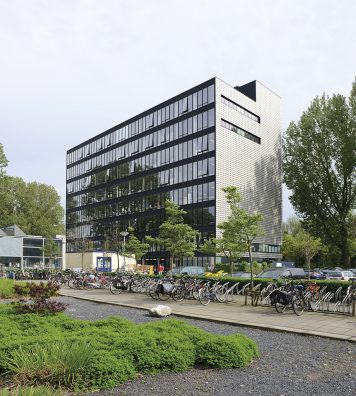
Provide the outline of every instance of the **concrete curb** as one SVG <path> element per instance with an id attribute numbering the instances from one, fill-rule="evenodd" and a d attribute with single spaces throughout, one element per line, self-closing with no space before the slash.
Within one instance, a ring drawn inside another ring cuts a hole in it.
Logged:
<path id="1" fill-rule="evenodd" d="M 174 311 L 172 315 L 191 319 L 196 319 L 210 321 L 219 323 L 223 323 L 235 326 L 239 326 L 255 328 L 265 330 L 267 329 L 272 331 L 293 333 L 306 336 L 314 336 L 343 341 L 347 341 L 352 343 L 356 343 L 356 337 L 352 336 L 347 336 L 331 334 L 326 332 L 322 332 L 298 329 L 292 328 L 290 327 L 278 326 L 267 324 L 257 324 L 252 322 L 242 321 L 234 321 L 226 319 L 220 318 L 220 319 L 211 317 L 204 315 L 184 313 L 178 311 Z M 102 301 L 94 298 L 90 298 L 81 296 L 76 296 L 59 292 L 59 294 L 66 297 L 70 297 L 74 298 L 103 304 L 116 305 L 125 307 L 138 309 L 148 311 L 148 308 L 132 304 L 117 302 Z"/>

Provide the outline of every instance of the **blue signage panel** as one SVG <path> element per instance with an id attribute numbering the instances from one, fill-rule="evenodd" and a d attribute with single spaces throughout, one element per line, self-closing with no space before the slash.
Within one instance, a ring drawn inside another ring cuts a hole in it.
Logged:
<path id="1" fill-rule="evenodd" d="M 112 266 L 111 257 L 97 257 L 97 261 L 96 270 L 99 272 L 112 272 Z"/>

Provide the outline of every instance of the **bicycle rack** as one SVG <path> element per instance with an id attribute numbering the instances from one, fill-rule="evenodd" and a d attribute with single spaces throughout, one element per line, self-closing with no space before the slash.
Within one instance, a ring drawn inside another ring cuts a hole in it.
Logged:
<path id="1" fill-rule="evenodd" d="M 329 309 L 330 302 L 334 297 L 334 293 L 330 292 L 328 292 L 322 297 L 321 302 L 321 310 L 324 311 L 328 311 Z"/>
<path id="2" fill-rule="evenodd" d="M 250 283 L 248 283 L 242 287 L 240 291 L 237 292 L 237 294 L 239 294 L 243 295 L 245 293 L 245 289 L 250 286 Z"/>
<path id="3" fill-rule="evenodd" d="M 340 287 L 336 290 L 335 295 L 335 302 L 337 302 L 341 300 L 342 291 L 342 287 Z"/>
<path id="4" fill-rule="evenodd" d="M 335 312 L 346 313 L 351 314 L 351 309 L 353 298 L 352 299 L 352 294 L 349 293 L 344 297 L 342 301 L 338 301 L 335 306 L 334 311 Z"/>

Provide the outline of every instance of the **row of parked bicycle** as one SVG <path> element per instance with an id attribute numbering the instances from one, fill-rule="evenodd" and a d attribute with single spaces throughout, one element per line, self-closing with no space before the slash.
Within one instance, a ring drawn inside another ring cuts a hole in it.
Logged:
<path id="1" fill-rule="evenodd" d="M 334 292 L 328 291 L 326 286 L 321 288 L 317 284 L 310 282 L 306 287 L 296 284 L 292 281 L 286 281 L 281 285 L 274 281 L 265 286 L 261 284 L 251 285 L 250 283 L 240 282 L 233 283 L 229 282 L 222 283 L 221 280 L 206 280 L 191 278 L 166 278 L 160 277 L 156 278 L 128 273 L 119 273 L 113 277 L 109 277 L 99 274 L 77 274 L 73 273 L 67 276 L 59 274 L 50 279 L 55 282 L 66 283 L 70 288 L 85 289 L 108 289 L 113 294 L 118 295 L 124 291 L 134 293 L 144 293 L 156 300 L 166 301 L 171 298 L 176 301 L 181 301 L 185 299 L 197 300 L 204 306 L 211 302 L 230 303 L 236 302 L 239 296 L 250 296 L 255 303 L 274 306 L 277 312 L 281 313 L 290 307 L 296 315 L 301 315 L 305 310 L 329 312 L 351 313 L 353 299 L 355 298 L 356 284 L 349 285 L 347 289 L 340 287 Z"/>

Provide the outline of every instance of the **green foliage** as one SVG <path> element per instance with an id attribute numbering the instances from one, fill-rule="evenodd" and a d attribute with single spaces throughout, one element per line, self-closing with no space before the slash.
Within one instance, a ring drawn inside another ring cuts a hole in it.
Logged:
<path id="1" fill-rule="evenodd" d="M 243 261 L 242 262 L 238 264 L 237 269 L 238 271 L 251 272 L 251 266 L 249 262 Z M 260 273 L 262 269 L 262 266 L 255 261 L 253 261 L 252 266 L 252 273 L 255 274 L 255 275 Z"/>
<path id="2" fill-rule="evenodd" d="M 34 385 L 44 383 L 56 386 L 60 385 L 68 387 L 73 387 L 78 372 L 88 365 L 92 353 L 91 348 L 89 343 L 79 341 L 77 342 L 68 342 L 63 341 L 59 342 L 54 342 L 43 344 L 36 344 L 28 346 L 20 346 L 18 349 L 11 351 L 9 356 L 5 361 L 4 367 L 6 371 L 11 372 L 15 381 L 20 384 L 25 384 Z"/>
<path id="3" fill-rule="evenodd" d="M 296 259 L 300 257 L 305 258 L 308 270 L 310 270 L 311 260 L 317 253 L 326 251 L 326 247 L 321 242 L 320 238 L 316 238 L 311 235 L 303 230 L 299 230 L 295 235 L 284 234 L 283 239 L 282 251 L 284 255 Z"/>
<path id="4" fill-rule="evenodd" d="M 350 227 L 349 217 L 356 204 L 356 79 L 353 84 L 351 93 L 348 99 L 341 95 L 326 96 L 325 94 L 314 99 L 309 107 L 302 115 L 298 123 L 291 122 L 285 133 L 283 145 L 283 158 L 284 182 L 292 192 L 290 200 L 297 212 L 302 218 L 307 230 L 316 236 L 321 237 L 324 243 L 336 245 L 341 251 L 342 266 L 349 266 L 350 255 L 348 239 Z"/>
<path id="5" fill-rule="evenodd" d="M 156 243 L 163 246 L 170 253 L 171 267 L 172 269 L 174 258 L 182 259 L 184 257 L 193 257 L 196 247 L 196 241 L 199 235 L 197 231 L 193 230 L 190 226 L 184 223 L 184 219 L 183 217 L 186 213 L 184 210 L 180 209 L 176 203 L 168 200 L 165 207 L 167 219 L 160 225 L 158 238 L 146 237 L 147 241 L 150 243 Z"/>
<path id="6" fill-rule="evenodd" d="M 243 335 L 234 335 L 230 336 L 226 336 L 208 337 L 198 342 L 196 348 L 197 348 L 198 362 L 203 365 L 218 368 L 237 368 L 246 367 L 255 358 L 259 357 L 259 352 L 255 343 Z"/>
<path id="7" fill-rule="evenodd" d="M 7 279 L 0 279 L 0 298 L 12 298 L 16 296 L 15 290 L 14 288 L 15 283 L 17 286 L 18 283 L 16 281 L 16 283 L 13 281 L 15 280 Z"/>
<path id="8" fill-rule="evenodd" d="M 44 386 L 28 386 L 22 387 L 24 386 L 20 386 L 18 387 L 10 390 L 6 389 L 0 390 L 0 396 L 61 396 L 63 392 Z"/>
<path id="9" fill-rule="evenodd" d="M 123 319 L 114 317 L 93 322 L 76 320 L 61 314 L 45 317 L 34 314 L 17 315 L 12 306 L 0 306 L 0 337 L 2 341 L 0 345 L 0 373 L 6 372 L 14 383 L 24 385 L 48 384 L 55 388 L 62 387 L 76 391 L 91 391 L 114 386 L 125 381 L 133 379 L 140 373 L 156 373 L 164 371 L 182 371 L 200 364 L 210 367 L 244 367 L 257 356 L 257 348 L 252 341 L 246 341 L 245 337 L 216 336 L 178 320 L 171 319 L 138 325 Z M 228 354 L 226 349 L 231 349 L 233 353 Z M 208 339 L 211 344 L 204 342 Z"/>
<path id="10" fill-rule="evenodd" d="M 57 243 L 52 239 L 47 239 L 45 242 L 44 246 L 43 251 L 44 256 L 49 258 L 50 260 L 55 258 L 61 255 L 60 249 Z"/>
<path id="11" fill-rule="evenodd" d="M 26 183 L 21 178 L 8 176 L 4 175 L 1 179 L 0 184 L 0 199 L 1 203 L 0 210 L 0 226 L 4 227 L 13 224 L 17 224 L 27 235 L 42 235 L 48 237 L 53 237 L 57 234 L 62 234 L 64 231 L 63 221 L 64 211 L 60 203 L 60 197 L 54 188 L 51 186 L 35 182 Z"/>
<path id="12" fill-rule="evenodd" d="M 229 186 L 222 189 L 226 196 L 227 202 L 230 207 L 230 214 L 227 220 L 221 223 L 217 227 L 222 231 L 222 237 L 206 242 L 201 249 L 203 253 L 208 253 L 209 250 L 218 253 L 222 253 L 229 260 L 230 266 L 230 273 L 233 274 L 233 264 L 242 254 L 244 252 L 248 251 L 250 259 L 250 263 L 252 263 L 251 247 L 254 239 L 263 234 L 260 223 L 261 223 L 264 217 L 260 214 L 250 214 L 240 206 L 241 200 L 241 196 L 236 186 Z M 252 271 L 251 273 L 251 281 L 252 279 Z"/>
<path id="13" fill-rule="evenodd" d="M 128 359 L 121 357 L 118 360 L 113 354 L 108 351 L 99 351 L 92 353 L 90 357 L 84 366 L 83 364 L 77 373 L 75 379 L 75 386 L 74 388 L 81 391 L 86 390 L 90 391 L 108 388 L 113 388 L 119 384 L 135 378 L 137 374 L 134 366 Z"/>
<path id="14" fill-rule="evenodd" d="M 6 157 L 5 153 L 3 149 L 3 146 L 0 142 L 0 177 L 5 173 L 5 169 L 3 168 L 6 168 L 8 164 L 8 161 Z"/>
<path id="15" fill-rule="evenodd" d="M 130 228 L 129 233 L 128 240 L 125 247 L 125 254 L 130 256 L 134 255 L 136 260 L 140 260 L 148 251 L 150 246 L 148 243 L 141 242 L 134 234 L 134 229 Z"/>

